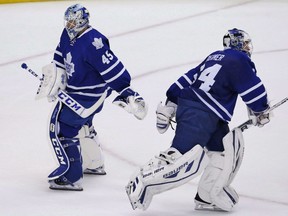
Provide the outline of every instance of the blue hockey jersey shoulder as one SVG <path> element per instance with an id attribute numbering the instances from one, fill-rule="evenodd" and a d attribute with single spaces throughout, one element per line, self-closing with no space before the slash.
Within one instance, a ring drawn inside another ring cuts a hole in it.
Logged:
<path id="1" fill-rule="evenodd" d="M 112 51 L 110 48 L 109 41 L 105 36 L 95 29 L 89 27 L 78 37 L 71 42 L 66 30 L 63 31 L 60 40 L 60 42 L 56 49 L 54 56 L 54 61 L 58 67 L 61 67 L 66 70 L 67 78 L 67 86 L 66 91 L 71 94 L 77 95 L 77 99 L 84 97 L 86 101 L 87 97 L 98 99 L 103 92 L 109 88 L 119 92 L 131 85 L 130 84 L 131 79 L 130 75 L 122 63 Z"/>
<path id="2" fill-rule="evenodd" d="M 197 66 L 189 71 L 178 79 L 175 83 L 171 85 L 167 92 L 168 99 L 177 103 L 177 98 L 181 97 L 185 99 L 200 101 L 203 103 L 222 119 L 227 121 L 231 120 L 238 94 L 240 95 L 249 108 L 255 111 L 263 111 L 267 106 L 267 96 L 266 91 L 260 79 L 256 74 L 256 69 L 254 64 L 246 54 L 235 50 L 228 49 L 226 50 L 216 51 L 207 56 L 204 61 Z"/>

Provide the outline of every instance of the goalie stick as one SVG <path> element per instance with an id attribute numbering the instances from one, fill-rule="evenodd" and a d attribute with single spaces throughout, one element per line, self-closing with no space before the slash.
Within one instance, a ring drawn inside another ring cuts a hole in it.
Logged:
<path id="1" fill-rule="evenodd" d="M 94 112 L 101 106 L 107 95 L 107 90 L 106 90 L 95 104 L 89 108 L 86 108 L 84 107 L 74 99 L 70 96 L 64 91 L 60 89 L 58 92 L 57 97 L 58 99 L 73 111 L 81 117 L 83 118 L 87 118 L 89 116 Z M 41 77 L 34 71 L 30 68 L 28 67 L 26 63 L 22 63 L 21 67 L 32 75 L 40 81 L 43 81 L 43 77 Z"/>
<path id="2" fill-rule="evenodd" d="M 229 176 L 226 176 L 227 185 L 230 185 L 238 171 L 241 165 L 243 159 L 244 153 L 244 141 L 243 137 L 242 132 L 247 129 L 253 125 L 253 123 L 251 119 L 250 119 L 235 128 L 228 133 L 227 133 L 223 139 L 223 143 L 224 147 L 227 157 L 225 157 L 226 162 L 225 163 L 226 167 L 225 169 L 227 173 L 230 173 Z M 267 110 L 263 114 L 267 114 L 284 103 L 288 101 L 288 96 L 272 106 Z"/>

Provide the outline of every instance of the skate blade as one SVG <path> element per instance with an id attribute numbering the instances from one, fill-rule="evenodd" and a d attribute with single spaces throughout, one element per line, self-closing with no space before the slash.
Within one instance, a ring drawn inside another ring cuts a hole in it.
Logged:
<path id="1" fill-rule="evenodd" d="M 60 187 L 50 186 L 49 189 L 54 190 L 70 191 L 83 191 L 83 188 L 81 187 L 64 187 L 58 186 Z"/>
<path id="2" fill-rule="evenodd" d="M 98 169 L 92 169 L 94 170 L 90 169 L 85 169 L 83 173 L 85 174 L 92 175 L 105 175 L 108 174 L 104 171 L 106 170 L 100 169 L 102 170 Z"/>
<path id="3" fill-rule="evenodd" d="M 194 208 L 195 210 L 206 211 L 214 211 L 225 212 L 225 211 L 213 205 L 205 204 L 196 204 L 195 208 Z"/>
<path id="4" fill-rule="evenodd" d="M 95 169 L 88 169 L 90 168 L 85 169 L 83 173 L 85 174 L 92 175 L 106 175 L 106 173 L 104 169 L 104 166 L 102 166 Z"/>

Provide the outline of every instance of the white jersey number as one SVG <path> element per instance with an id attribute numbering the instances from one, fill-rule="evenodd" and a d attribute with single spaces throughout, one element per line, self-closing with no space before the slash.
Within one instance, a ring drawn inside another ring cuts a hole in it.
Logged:
<path id="1" fill-rule="evenodd" d="M 214 79 L 216 75 L 217 75 L 220 70 L 222 66 L 218 64 L 216 64 L 212 66 L 204 69 L 201 73 L 198 79 L 203 82 L 199 88 L 206 92 L 208 92 L 211 88 L 213 85 L 215 81 Z"/>
<path id="2" fill-rule="evenodd" d="M 105 54 L 102 55 L 102 63 L 105 64 L 109 64 L 112 59 L 113 59 L 113 55 L 112 54 L 108 52 L 108 49 L 105 53 Z"/>

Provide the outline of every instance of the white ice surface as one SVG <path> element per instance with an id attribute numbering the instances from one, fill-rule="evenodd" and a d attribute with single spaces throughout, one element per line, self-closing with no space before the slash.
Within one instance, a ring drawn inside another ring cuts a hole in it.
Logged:
<path id="1" fill-rule="evenodd" d="M 136 167 L 146 162 L 160 151 L 168 148 L 173 137 L 172 129 L 162 136 L 158 134 L 155 127 L 155 110 L 159 100 L 165 100 L 165 91 L 178 77 L 197 64 L 212 51 L 222 48 L 221 39 L 226 30 L 235 27 L 244 29 L 251 35 L 254 45 L 253 59 L 267 90 L 272 104 L 288 96 L 287 84 L 288 78 L 288 2 L 284 0 L 259 1 L 227 0 L 156 0 L 150 1 L 114 0 L 97 0 L 93 1 L 78 1 L 88 8 L 91 14 L 91 24 L 109 37 L 112 48 L 133 76 L 132 85 L 148 101 L 150 110 L 145 120 L 139 121 L 111 103 L 114 95 L 106 101 L 104 109 L 94 120 L 95 126 L 103 145 L 106 162 L 107 176 L 84 176 L 84 192 L 49 191 L 46 176 L 57 166 L 48 142 L 47 129 L 48 116 L 53 105 L 45 101 L 33 101 L 39 81 L 20 68 L 21 63 L 25 62 L 36 71 L 41 71 L 42 66 L 49 63 L 63 27 L 63 14 L 66 8 L 77 1 L 70 1 L 0 5 L 0 51 L 0 100 L 1 104 L 0 127 L 0 216 L 118 216 L 122 215 L 149 216 L 223 215 L 224 213 L 195 211 L 193 201 L 197 187 L 197 179 L 188 184 L 165 193 L 155 196 L 149 209 L 145 212 L 132 210 L 124 189 Z M 240 201 L 233 211 L 224 215 L 246 216 L 254 215 L 269 216 L 288 216 L 288 138 L 287 133 L 288 103 L 276 109 L 270 124 L 262 128 L 251 128 L 244 133 L 246 147 L 243 163 L 233 185 L 240 195 Z M 239 99 L 231 125 L 231 129 L 247 119 L 244 103 Z"/>

